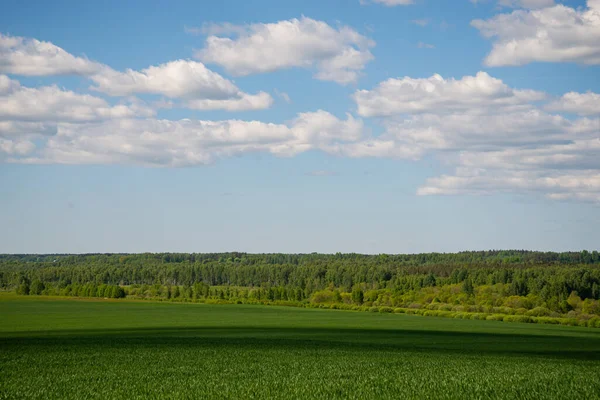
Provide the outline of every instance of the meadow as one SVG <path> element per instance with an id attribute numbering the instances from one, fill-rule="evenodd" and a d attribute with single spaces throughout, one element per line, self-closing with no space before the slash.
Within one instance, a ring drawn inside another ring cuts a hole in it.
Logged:
<path id="1" fill-rule="evenodd" d="M 598 398 L 600 393 L 600 332 L 589 328 L 507 323 L 492 321 L 460 320 L 404 315 L 244 305 L 181 304 L 116 300 L 87 300 L 5 295 L 0 295 L 0 399 L 215 398 L 390 398 L 441 399 L 516 398 L 524 399 L 563 398 Z"/>

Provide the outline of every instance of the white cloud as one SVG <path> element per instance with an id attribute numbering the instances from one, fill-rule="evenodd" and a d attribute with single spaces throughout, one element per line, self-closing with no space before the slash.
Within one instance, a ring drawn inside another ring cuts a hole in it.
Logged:
<path id="1" fill-rule="evenodd" d="M 391 119 L 384 122 L 386 129 L 386 137 L 394 140 L 406 146 L 412 146 L 429 151 L 438 150 L 447 150 L 460 151 L 464 149 L 472 149 L 491 150 L 514 146 L 533 146 L 561 142 L 576 134 L 588 134 L 594 131 L 589 129 L 578 132 L 579 124 L 560 116 L 548 114 L 536 109 L 532 110 L 502 114 L 485 114 L 479 115 L 460 112 L 445 115 L 427 114 L 412 116 L 402 120 Z"/>
<path id="2" fill-rule="evenodd" d="M 600 175 L 600 138 L 600 120 L 587 118 L 571 119 L 558 114 L 550 114 L 542 109 L 586 115 L 597 114 L 597 95 L 593 93 L 570 93 L 545 105 L 546 94 L 539 92 L 515 89 L 481 71 L 478 75 L 454 79 L 445 79 L 438 75 L 423 79 L 403 78 L 384 81 L 371 90 L 358 90 L 354 96 L 360 116 L 379 117 L 385 132 L 378 137 L 338 146 L 340 155 L 353 156 L 396 157 L 417 159 L 429 154 L 437 157 L 455 172 L 430 179 L 417 192 L 421 195 L 452 194 L 485 194 L 504 191 L 540 193 L 554 199 L 600 200 L 600 187 L 597 182 Z"/>
<path id="3" fill-rule="evenodd" d="M 485 58 L 485 64 L 489 66 L 521 65 L 533 62 L 573 62 L 594 65 L 600 64 L 600 0 L 588 0 L 588 9 L 576 9 L 561 5 L 535 10 L 516 10 L 509 14 L 500 14 L 488 20 L 474 20 L 471 24 L 481 32 L 483 36 L 493 40 L 493 47 L 491 53 Z"/>
<path id="4" fill-rule="evenodd" d="M 140 71 L 129 69 L 123 72 L 116 71 L 105 65 L 74 56 L 51 43 L 18 37 L 0 35 L 0 72 L 22 75 L 48 75 L 75 74 L 88 76 L 96 85 L 92 89 L 114 96 L 125 96 L 148 93 L 159 94 L 172 98 L 179 98 L 183 100 L 182 106 L 198 109 L 221 109 L 234 111 L 269 108 L 273 101 L 270 95 L 264 92 L 253 94 L 244 93 L 231 81 L 208 69 L 200 62 L 185 60 L 177 60 L 156 66 L 151 66 Z M 7 82 L 0 82 L 0 93 L 8 88 L 4 87 Z"/>
<path id="5" fill-rule="evenodd" d="M 578 114 L 584 116 L 600 114 L 600 95 L 592 92 L 583 93 L 569 92 L 564 95 L 559 99 L 551 103 L 546 106 L 546 110 Z"/>
<path id="6" fill-rule="evenodd" d="M 78 94 L 74 92 L 63 90 L 54 85 L 35 88 L 23 87 L 16 80 L 10 80 L 6 86 L 6 77 L 0 77 L 0 87 L 9 86 L 8 90 L 0 91 L 0 119 L 4 120 L 27 121 L 63 121 L 82 122 L 102 120 L 114 118 L 129 118 L 139 116 L 147 117 L 153 115 L 153 111 L 139 104 L 119 105 L 111 106 L 103 99 L 86 94 Z"/>
<path id="7" fill-rule="evenodd" d="M 344 84 L 356 81 L 367 63 L 374 58 L 368 48 L 374 46 L 374 42 L 349 27 L 343 26 L 336 29 L 324 22 L 303 17 L 299 19 L 294 19 L 265 24 L 254 24 L 238 28 L 233 39 L 229 37 L 209 36 L 203 49 L 196 52 L 196 56 L 205 63 L 213 63 L 222 66 L 230 73 L 237 76 L 268 72 L 295 67 L 316 69 L 315 78 L 323 80 L 329 80 Z M 228 30 L 233 30 L 232 26 L 228 25 Z"/>
<path id="8" fill-rule="evenodd" d="M 25 139 L 7 139 L 0 137 L 0 160 L 2 160 L 4 155 L 15 156 L 23 156 L 28 154 L 32 152 L 35 148 L 34 143 L 29 140 Z"/>
<path id="9" fill-rule="evenodd" d="M 230 111 L 252 110 L 269 108 L 273 101 L 272 97 L 264 92 L 253 95 L 242 92 L 237 86 L 217 73 L 208 69 L 200 62 L 181 60 L 177 60 L 168 63 L 149 67 L 140 71 L 136 71 L 129 69 L 124 72 L 119 72 L 106 67 L 98 74 L 94 75 L 90 78 L 97 84 L 93 89 L 114 96 L 124 96 L 142 93 L 160 94 L 172 98 L 181 98 L 184 102 L 184 106 L 195 109 L 206 110 L 224 109 Z"/>
<path id="10" fill-rule="evenodd" d="M 56 124 L 49 122 L 34 122 L 20 121 L 2 120 L 0 123 L 0 137 L 4 137 L 7 138 L 32 135 L 49 135 L 56 134 Z"/>
<path id="11" fill-rule="evenodd" d="M 473 76 L 466 76 L 459 80 L 453 79 L 445 79 L 437 74 L 430 77 L 416 79 L 408 77 L 397 79 L 389 79 L 381 83 L 375 88 L 371 90 L 360 90 L 354 93 L 354 99 L 357 103 L 359 115 L 367 117 L 380 116 L 390 116 L 407 113 L 444 113 L 461 111 L 468 113 L 477 113 L 493 111 L 498 112 L 505 112 L 509 110 L 530 109 L 530 102 L 543 99 L 545 95 L 540 92 L 529 90 L 518 90 L 509 87 L 500 80 L 492 77 L 484 72 L 480 72 Z"/>
<path id="12" fill-rule="evenodd" d="M 102 65 L 82 57 L 74 56 L 61 48 L 51 43 L 27 38 L 4 35 L 0 34 L 0 73 L 5 73 L 29 76 L 62 75 L 90 75 L 101 69 Z"/>
<path id="13" fill-rule="evenodd" d="M 569 199 L 600 202 L 600 158 L 596 157 L 600 150 L 600 139 L 596 138 L 574 140 L 565 144 L 558 144 L 533 148 L 511 148 L 490 152 L 462 152 L 454 175 L 446 175 L 429 179 L 426 184 L 417 191 L 419 195 L 451 194 L 489 194 L 497 192 L 540 193 L 551 199 Z"/>
<path id="14" fill-rule="evenodd" d="M 55 86 L 47 86 L 36 88 L 32 88 L 21 86 L 18 81 L 10 79 L 4 75 L 0 75 L 0 159 L 4 159 L 6 155 L 17 156 L 23 156 L 32 152 L 35 148 L 35 141 L 50 137 L 57 134 L 59 123 L 76 123 L 103 122 L 113 119 L 141 117 L 150 117 L 155 113 L 143 104 L 133 99 L 127 104 L 110 105 L 103 99 L 86 94 L 80 94 L 70 91 L 63 90 Z"/>
<path id="15" fill-rule="evenodd" d="M 304 113 L 300 113 L 297 118 L 292 121 L 294 135 L 305 143 L 326 144 L 336 140 L 349 141 L 355 141 L 361 138 L 363 127 L 362 121 L 354 118 L 348 113 L 346 120 L 342 122 L 336 117 L 328 112 L 321 110 L 316 112 Z"/>
<path id="16" fill-rule="evenodd" d="M 326 149 L 327 152 L 335 155 L 356 158 L 374 157 L 377 158 L 391 158 L 419 160 L 424 154 L 424 150 L 416 146 L 404 145 L 396 140 L 383 138 L 365 139 L 355 142 L 329 145 Z"/>
<path id="17" fill-rule="evenodd" d="M 278 156 L 292 156 L 298 153 L 313 149 L 327 150 L 333 143 L 343 143 L 360 138 L 363 127 L 361 121 L 348 116 L 346 120 L 341 120 L 326 112 L 320 110 L 312 113 L 303 113 L 288 124 L 276 124 L 253 121 L 227 120 L 223 121 L 202 121 L 185 119 L 177 121 L 150 119 L 133 120 L 129 119 L 112 120 L 85 124 L 62 123 L 57 125 L 57 134 L 48 138 L 44 146 L 36 153 L 24 158 L 15 157 L 11 161 L 28 163 L 105 164 L 116 163 L 155 166 L 186 166 L 210 163 L 219 158 L 256 151 L 269 152 Z"/>
<path id="18" fill-rule="evenodd" d="M 208 99 L 189 100 L 185 104 L 187 108 L 202 110 L 215 110 L 238 111 L 257 110 L 269 108 L 273 102 L 273 98 L 268 93 L 260 92 L 259 94 L 253 95 L 242 93 L 233 98 L 220 100 Z"/>
<path id="19" fill-rule="evenodd" d="M 119 105 L 111 106 L 103 99 L 86 94 L 78 94 L 74 92 L 61 89 L 54 85 L 35 88 L 24 87 L 14 80 L 10 80 L 10 90 L 0 92 L 0 118 L 4 120 L 29 121 L 62 121 L 83 122 L 117 118 L 129 118 L 139 116 L 147 117 L 153 115 L 153 111 L 139 104 Z M 0 81 L 6 82 L 5 76 Z"/>
<path id="20" fill-rule="evenodd" d="M 208 69 L 201 63 L 193 61 L 177 60 L 168 63 L 149 67 L 140 71 L 128 69 L 124 72 L 120 72 L 107 68 L 103 69 L 100 73 L 90 78 L 98 85 L 93 89 L 115 96 L 125 96 L 137 93 L 153 93 L 165 95 L 171 98 L 190 97 L 225 99 L 237 95 L 240 91 L 234 84 L 217 73 Z"/>

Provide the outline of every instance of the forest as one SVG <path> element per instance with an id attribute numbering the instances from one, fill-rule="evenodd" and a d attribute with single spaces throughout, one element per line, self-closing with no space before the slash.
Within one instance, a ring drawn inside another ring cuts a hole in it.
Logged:
<path id="1" fill-rule="evenodd" d="M 438 253 L 403 255 L 319 254 L 265 254 L 229 253 L 191 254 L 187 253 L 0 255 L 0 289 L 23 295 L 37 295 L 145 299 L 216 303 L 270 304 L 380 312 L 390 312 L 470 319 L 487 319 L 511 322 L 529 322 L 600 327 L 600 256 L 598 252 L 538 252 L 513 250 L 503 251 L 466 252 L 447 254 Z"/>

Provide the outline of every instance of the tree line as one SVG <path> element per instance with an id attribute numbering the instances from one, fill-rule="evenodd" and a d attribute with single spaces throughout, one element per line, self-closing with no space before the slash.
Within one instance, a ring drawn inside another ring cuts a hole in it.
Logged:
<path id="1" fill-rule="evenodd" d="M 531 315 L 531 317 L 546 317 L 587 319 L 600 314 L 600 258 L 597 251 L 557 253 L 521 251 L 507 251 L 465 252 L 448 254 L 436 253 L 407 255 L 317 254 L 258 254 L 236 253 L 191 254 L 175 253 L 50 255 L 0 255 L 0 289 L 14 290 L 21 294 L 39 294 L 90 297 L 118 297 L 149 298 L 177 301 L 280 302 L 325 306 L 372 307 L 389 307 L 393 309 L 414 309 L 444 312 L 468 312 Z"/>

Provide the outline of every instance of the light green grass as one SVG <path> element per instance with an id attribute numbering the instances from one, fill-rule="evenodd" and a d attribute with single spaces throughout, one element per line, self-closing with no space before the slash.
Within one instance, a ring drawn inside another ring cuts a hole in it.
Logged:
<path id="1" fill-rule="evenodd" d="M 594 329 L 384 314 L 257 306 L 182 304 L 118 301 L 88 301 L 2 295 L 0 299 L 0 398 L 116 398 L 416 398 L 532 398 L 598 398 L 600 391 L 600 332 Z"/>

